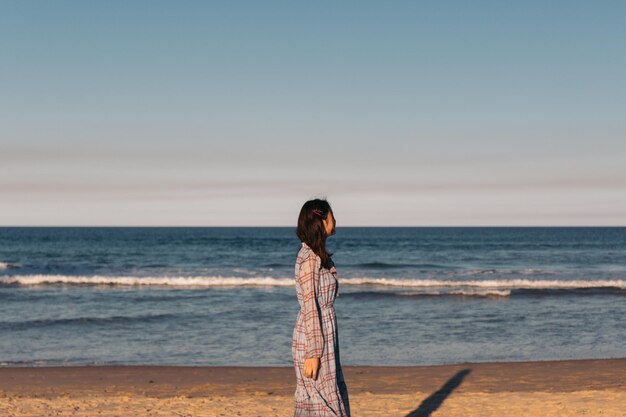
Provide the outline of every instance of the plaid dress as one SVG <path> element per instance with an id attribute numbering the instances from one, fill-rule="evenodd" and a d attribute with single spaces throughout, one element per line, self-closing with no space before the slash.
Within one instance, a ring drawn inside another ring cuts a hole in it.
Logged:
<path id="1" fill-rule="evenodd" d="M 337 273 L 333 262 L 330 269 L 321 267 L 321 260 L 307 244 L 303 242 L 297 255 L 295 269 L 296 293 L 300 308 L 297 316 L 292 339 L 292 352 L 297 382 L 295 394 L 295 417 L 318 417 L 333 416 L 350 417 L 350 411 L 348 393 L 340 362 L 338 332 L 335 312 L 333 303 L 338 293 Z M 302 375 L 305 358 L 320 357 L 320 366 L 316 380 Z"/>

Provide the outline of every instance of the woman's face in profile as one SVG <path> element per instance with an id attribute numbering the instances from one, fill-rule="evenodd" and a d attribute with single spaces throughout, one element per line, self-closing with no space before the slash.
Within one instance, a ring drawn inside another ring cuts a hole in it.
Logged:
<path id="1" fill-rule="evenodd" d="M 329 211 L 327 218 L 323 220 L 323 224 L 324 224 L 326 231 L 326 235 L 329 236 L 335 234 L 335 228 L 336 222 L 333 215 L 332 211 Z"/>

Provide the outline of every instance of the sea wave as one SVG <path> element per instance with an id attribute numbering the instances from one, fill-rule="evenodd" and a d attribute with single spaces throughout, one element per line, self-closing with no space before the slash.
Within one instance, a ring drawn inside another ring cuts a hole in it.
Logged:
<path id="1" fill-rule="evenodd" d="M 2 270 L 12 268 L 17 268 L 20 266 L 17 264 L 15 264 L 7 262 L 0 262 L 0 270 Z"/>
<path id="2" fill-rule="evenodd" d="M 115 323 L 121 323 L 126 324 L 134 322 L 140 322 L 142 323 L 155 321 L 158 322 L 179 316 L 172 314 L 148 314 L 136 316 L 117 316 L 95 317 L 56 318 L 37 319 L 22 321 L 0 321 L 0 330 L 6 331 L 11 330 L 20 330 L 59 325 L 70 326 L 82 326 L 87 324 L 98 325 L 111 325 Z"/>
<path id="3" fill-rule="evenodd" d="M 559 275 L 563 273 L 563 271 L 540 269 L 533 268 L 515 269 L 497 269 L 492 268 L 488 269 L 471 269 L 467 270 L 449 271 L 456 276 L 471 276 L 496 275 L 500 276 L 505 275 L 526 275 L 524 276 L 533 275 Z"/>
<path id="4" fill-rule="evenodd" d="M 461 289 L 447 288 L 437 290 L 425 289 L 415 291 L 395 291 L 391 290 L 377 291 L 356 291 L 344 292 L 342 297 L 355 298 L 387 298 L 391 297 L 410 298 L 425 298 L 447 296 L 472 297 L 486 297 L 493 298 L 514 296 L 521 297 L 562 296 L 562 295 L 577 296 L 588 296 L 592 295 L 599 296 L 603 295 L 626 296 L 626 289 L 615 287 L 590 287 L 588 288 L 569 288 L 565 289 L 551 288 L 500 289 L 486 288 L 465 288 Z"/>
<path id="5" fill-rule="evenodd" d="M 499 289 L 527 289 L 544 288 L 548 289 L 569 288 L 583 288 L 614 287 L 622 289 L 626 289 L 626 280 L 569 280 L 565 279 L 557 280 L 508 279 L 488 280 L 450 280 L 428 279 L 410 279 L 388 278 L 352 278 L 348 279 L 343 279 L 340 283 L 351 285 L 375 285 L 395 287 L 471 287 Z"/>
<path id="6" fill-rule="evenodd" d="M 57 284 L 78 285 L 165 286 L 202 287 L 238 286 L 277 286 L 282 287 L 293 286 L 295 282 L 293 278 L 259 277 L 188 276 L 106 276 L 38 275 L 11 275 L 9 276 L 0 276 L 0 284 L 9 285 L 36 285 Z M 384 278 L 362 277 L 360 278 L 339 278 L 340 285 L 357 286 L 365 285 L 387 287 L 431 288 L 435 287 L 444 288 L 454 287 L 462 289 L 471 288 L 480 288 L 494 290 L 543 289 L 573 289 L 610 287 L 626 290 L 626 280 L 619 279 L 609 280 L 579 280 L 565 279 L 555 280 L 527 279 L 461 280 Z"/>
<path id="7" fill-rule="evenodd" d="M 472 297 L 509 297 L 511 294 L 511 290 L 485 289 L 446 289 L 442 290 L 428 290 L 404 292 L 390 291 L 355 291 L 345 292 L 340 296 L 351 298 L 381 298 L 398 297 L 402 298 L 425 297 L 453 296 Z"/>
<path id="8" fill-rule="evenodd" d="M 195 287 L 240 286 L 290 286 L 294 285 L 294 280 L 289 278 L 257 277 L 248 278 L 240 277 L 207 276 L 177 277 L 148 277 L 126 276 L 78 276 L 56 275 L 15 275 L 0 277 L 0 284 L 34 285 L 51 284 L 87 285 L 134 286 L 172 286 Z"/>
<path id="9" fill-rule="evenodd" d="M 344 265 L 348 267 L 353 267 L 371 269 L 387 269 L 410 268 L 435 269 L 457 269 L 458 267 L 453 266 L 449 265 L 426 263 L 398 263 L 376 262 L 367 262 L 363 263 L 353 264 Z"/>

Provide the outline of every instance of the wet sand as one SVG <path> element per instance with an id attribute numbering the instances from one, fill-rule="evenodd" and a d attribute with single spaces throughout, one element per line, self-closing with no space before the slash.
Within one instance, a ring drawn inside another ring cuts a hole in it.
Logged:
<path id="1" fill-rule="evenodd" d="M 539 416 L 605 416 L 626 417 L 626 358 L 618 359 L 483 363 L 424 366 L 344 366 L 344 372 L 350 395 L 352 416 Z M 104 366 L 80 366 L 76 367 L 14 367 L 0 368 L 0 416 L 252 416 L 288 416 L 293 414 L 293 395 L 295 388 L 295 375 L 292 367 Z"/>

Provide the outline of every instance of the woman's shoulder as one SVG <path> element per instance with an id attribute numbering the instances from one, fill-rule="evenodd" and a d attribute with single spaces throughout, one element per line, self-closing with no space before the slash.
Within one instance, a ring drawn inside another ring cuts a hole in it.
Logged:
<path id="1" fill-rule="evenodd" d="M 301 263 L 313 256 L 317 260 L 321 260 L 319 256 L 314 252 L 312 248 L 309 247 L 306 243 L 302 242 L 301 245 L 300 249 L 297 255 L 297 260 L 296 258 L 297 263 Z"/>

